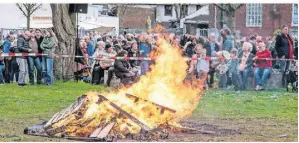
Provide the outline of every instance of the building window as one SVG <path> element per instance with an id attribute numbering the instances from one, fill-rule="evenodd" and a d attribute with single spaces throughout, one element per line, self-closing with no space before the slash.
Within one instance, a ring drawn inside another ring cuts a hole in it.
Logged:
<path id="1" fill-rule="evenodd" d="M 249 27 L 261 27 L 262 25 L 263 17 L 262 4 L 246 4 L 246 26 Z"/>
<path id="2" fill-rule="evenodd" d="M 292 26 L 298 26 L 298 4 L 293 4 L 292 13 Z"/>
<path id="3" fill-rule="evenodd" d="M 182 5 L 180 12 L 181 10 L 181 17 L 184 17 L 188 15 L 188 5 Z"/>
<path id="4" fill-rule="evenodd" d="M 196 11 L 200 9 L 202 6 L 200 5 L 196 5 Z"/>
<path id="5" fill-rule="evenodd" d="M 172 16 L 172 5 L 165 5 L 165 16 Z"/>

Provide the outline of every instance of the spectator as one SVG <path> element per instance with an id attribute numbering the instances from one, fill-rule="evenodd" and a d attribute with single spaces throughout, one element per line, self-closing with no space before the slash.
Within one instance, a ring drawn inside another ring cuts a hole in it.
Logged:
<path id="1" fill-rule="evenodd" d="M 196 70 L 197 66 L 197 60 L 191 60 L 190 63 L 190 67 L 188 71 L 189 71 L 189 74 L 193 75 L 197 75 L 195 76 L 199 75 L 197 73 L 197 68 Z M 201 54 L 203 47 L 201 44 L 197 44 L 193 52 L 195 53 L 192 57 L 192 59 L 196 59 L 201 56 Z"/>
<path id="2" fill-rule="evenodd" d="M 291 38 L 289 34 L 288 33 L 288 26 L 284 25 L 281 28 L 281 33 L 278 34 L 276 38 L 275 48 L 277 53 L 278 58 L 287 59 L 292 59 L 293 57 L 293 47 L 292 43 L 293 43 Z M 283 72 L 288 68 L 289 62 L 287 62 L 284 60 L 280 60 L 279 62 L 280 70 Z"/>
<path id="3" fill-rule="evenodd" d="M 44 56 L 42 60 L 43 70 L 44 77 L 44 81 L 45 85 L 52 85 L 54 84 L 53 69 L 53 61 L 52 54 L 54 53 L 55 49 L 55 45 L 52 33 L 50 30 L 45 30 L 44 33 L 45 36 L 41 44 L 41 47 L 43 54 L 48 54 L 48 56 Z"/>
<path id="4" fill-rule="evenodd" d="M 200 58 L 197 62 L 197 66 L 196 68 L 198 76 L 200 80 L 205 81 L 205 88 L 208 89 L 208 85 L 206 81 L 207 81 L 208 74 L 209 70 L 209 64 L 210 62 L 204 58 L 206 58 L 206 56 L 207 50 L 203 48 L 200 53 Z"/>
<path id="5" fill-rule="evenodd" d="M 251 36 L 249 41 L 251 44 L 252 46 L 252 50 L 251 52 L 254 56 L 256 54 L 256 50 L 257 40 L 255 36 Z"/>
<path id="6" fill-rule="evenodd" d="M 19 70 L 19 66 L 17 62 L 16 57 L 12 57 L 11 62 L 11 64 L 8 64 L 12 66 L 7 68 L 9 68 L 10 78 L 10 83 L 13 83 L 15 77 L 15 79 L 18 84 Z M 17 47 L 17 40 L 13 35 L 13 42 L 11 43 L 10 52 L 13 53 L 18 50 Z"/>
<path id="7" fill-rule="evenodd" d="M 44 38 L 42 35 L 42 33 L 40 29 L 36 29 L 35 31 L 36 35 L 36 39 L 38 47 L 38 53 L 42 53 L 41 44 Z M 42 56 L 39 57 L 40 61 L 41 63 L 42 61 Z"/>
<path id="8" fill-rule="evenodd" d="M 16 59 L 19 66 L 19 70 L 18 83 L 19 86 L 23 86 L 27 85 L 26 77 L 28 72 L 28 66 L 27 57 L 19 56 L 21 57 L 17 57 Z M 17 47 L 15 52 L 18 53 L 29 53 L 33 50 L 29 48 L 29 41 L 31 34 L 29 31 L 26 31 L 18 37 L 17 43 Z"/>
<path id="9" fill-rule="evenodd" d="M 36 71 L 37 84 L 40 85 L 42 81 L 42 67 L 41 65 L 40 58 L 36 56 L 30 56 L 28 57 L 29 71 L 29 81 L 31 85 L 34 85 L 34 72 L 36 67 L 37 73 Z M 35 37 L 36 37 L 36 35 L 35 31 L 32 31 L 31 34 L 31 39 L 29 41 L 29 48 L 32 50 L 31 53 L 38 53 L 38 45 L 37 41 Z"/>
<path id="10" fill-rule="evenodd" d="M 196 37 L 193 37 L 189 38 L 187 43 L 186 43 L 184 47 L 185 55 L 189 58 L 191 58 L 194 53 L 194 49 L 197 43 Z"/>
<path id="11" fill-rule="evenodd" d="M 207 56 L 211 57 L 215 57 L 216 56 L 216 52 L 218 52 L 220 48 L 219 47 L 219 46 L 216 42 L 216 38 L 215 33 L 211 33 L 209 36 L 208 42 L 206 42 L 204 47 L 207 49 Z"/>
<path id="12" fill-rule="evenodd" d="M 4 77 L 5 83 L 10 83 L 10 78 L 12 63 L 12 57 L 6 57 L 4 58 L 5 68 L 5 75 Z M 8 35 L 6 39 L 3 44 L 4 45 L 3 48 L 3 53 L 8 54 L 10 53 L 10 48 L 12 47 L 13 37 L 14 36 Z"/>
<path id="13" fill-rule="evenodd" d="M 204 46 L 207 50 L 207 56 L 210 57 L 215 57 L 217 52 L 218 52 L 220 48 L 218 44 L 216 42 L 216 38 L 215 33 L 211 33 L 209 36 L 209 41 L 205 43 L 205 46 Z M 208 74 L 209 76 L 208 84 L 210 88 L 212 88 L 214 83 L 214 80 L 215 68 L 212 67 L 211 64 L 212 66 L 212 62 L 210 59 L 210 64 L 209 64 L 210 66 Z"/>
<path id="14" fill-rule="evenodd" d="M 214 65 L 215 67 L 216 65 L 216 69 L 215 69 L 217 73 L 217 76 L 219 80 L 218 87 L 221 88 L 227 88 L 227 75 L 228 67 L 226 61 L 227 58 L 229 54 L 227 51 L 220 51 L 216 53 L 217 57 L 219 61 L 219 62 Z"/>
<path id="15" fill-rule="evenodd" d="M 151 53 L 150 41 L 150 37 L 148 35 L 144 35 L 144 36 L 145 37 L 141 38 L 140 49 L 140 57 L 149 57 L 150 51 Z M 145 75 L 149 70 L 149 61 L 143 60 L 143 62 L 142 60 L 140 64 L 141 68 L 141 75 Z"/>
<path id="16" fill-rule="evenodd" d="M 262 90 L 264 89 L 263 86 L 266 80 L 269 76 L 271 72 L 272 64 L 272 62 L 273 61 L 264 59 L 265 58 L 272 58 L 271 53 L 266 47 L 266 46 L 262 41 L 258 46 L 258 50 L 256 54 L 256 57 L 254 58 L 255 62 L 255 76 L 256 86 L 255 90 Z M 260 76 L 261 75 L 263 76 Z"/>
<path id="17" fill-rule="evenodd" d="M 131 57 L 139 57 L 139 53 L 137 45 L 137 42 L 135 41 L 133 42 L 132 43 L 130 49 L 128 51 L 128 56 Z M 133 68 L 138 66 L 138 61 L 136 60 L 131 60 L 130 63 Z"/>
<path id="18" fill-rule="evenodd" d="M 93 56 L 95 49 L 94 51 L 94 47 L 90 41 L 90 38 L 89 37 L 85 37 L 84 39 L 86 44 L 87 44 L 87 52 L 89 57 Z M 92 62 L 92 58 L 89 58 L 89 63 L 91 66 Z"/>
<path id="19" fill-rule="evenodd" d="M 234 49 L 234 38 L 232 34 L 231 36 L 231 30 L 227 28 L 225 28 L 221 30 L 221 35 L 223 39 L 222 51 L 223 50 L 224 50 L 228 52 L 230 52 L 233 47 Z"/>
<path id="20" fill-rule="evenodd" d="M 125 38 L 123 41 L 122 39 L 121 45 L 122 49 L 128 51 L 130 47 L 130 46 L 127 45 L 127 40 Z"/>
<path id="21" fill-rule="evenodd" d="M 9 53 L 10 49 L 10 48 L 12 45 L 11 44 L 13 41 L 13 36 L 9 35 L 6 37 L 6 39 L 3 44 L 3 53 Z"/>
<path id="22" fill-rule="evenodd" d="M 100 79 L 101 77 L 100 78 L 98 71 L 99 73 L 100 68 L 99 70 L 100 66 L 100 59 L 96 58 L 96 57 L 105 55 L 106 53 L 105 48 L 104 50 L 105 46 L 105 42 L 101 41 L 97 43 L 97 47 L 95 52 L 93 56 L 94 59 L 91 68 L 92 66 L 91 72 L 92 70 L 92 84 L 98 84 L 100 83 Z"/>
<path id="23" fill-rule="evenodd" d="M 129 62 L 126 60 L 116 60 L 114 64 L 114 68 L 115 74 L 116 77 L 121 79 L 121 83 L 125 85 L 129 85 L 132 84 L 135 79 L 135 73 L 131 71 L 130 72 L 131 67 Z M 127 51 L 123 50 L 116 56 L 123 57 L 127 57 Z"/>
<path id="24" fill-rule="evenodd" d="M 240 73 L 239 75 L 239 79 L 241 83 L 241 85 L 240 90 L 244 90 L 246 89 L 247 81 L 249 74 L 252 70 L 253 63 L 252 60 L 254 57 L 254 56 L 251 52 L 252 48 L 252 44 L 248 42 L 244 42 L 242 50 L 243 51 L 239 54 L 238 59 L 239 57 L 239 65 L 238 69 Z"/>
<path id="25" fill-rule="evenodd" d="M 234 89 L 235 91 L 239 91 L 240 89 L 240 84 L 241 86 L 238 76 L 239 76 L 239 72 L 238 67 L 239 65 L 237 57 L 238 53 L 238 50 L 235 48 L 234 47 L 231 51 L 230 56 L 231 54 L 231 59 L 228 65 L 229 71 L 229 78 L 233 79 L 232 80 L 232 84 L 234 85 Z"/>
<path id="26" fill-rule="evenodd" d="M 112 60 L 108 59 L 106 60 L 97 61 L 92 65 L 94 65 L 92 75 L 92 83 L 96 85 L 100 84 L 101 82 L 101 80 L 104 76 L 104 70 L 108 70 L 110 67 L 114 65 L 114 61 Z M 106 51 L 104 53 L 102 50 L 103 43 L 99 44 L 100 47 L 98 47 L 97 55 L 93 55 L 96 56 L 101 56 L 99 55 L 103 54 L 102 56 L 110 57 L 111 56 L 116 56 L 116 52 L 114 51 L 113 50 L 112 46 L 109 44 L 106 45 L 105 48 Z"/>

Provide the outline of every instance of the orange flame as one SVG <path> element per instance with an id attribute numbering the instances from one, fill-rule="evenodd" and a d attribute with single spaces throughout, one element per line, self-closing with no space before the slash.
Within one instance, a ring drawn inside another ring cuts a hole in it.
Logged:
<path id="1" fill-rule="evenodd" d="M 151 28 L 147 31 L 150 33 L 154 32 L 155 33 L 161 33 L 164 29 L 165 31 L 165 26 L 164 28 L 161 24 L 157 24 L 155 28 L 153 29 Z"/>

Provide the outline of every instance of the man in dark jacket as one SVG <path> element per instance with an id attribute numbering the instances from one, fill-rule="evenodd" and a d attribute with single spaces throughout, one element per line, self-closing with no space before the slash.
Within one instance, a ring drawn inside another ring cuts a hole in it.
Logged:
<path id="1" fill-rule="evenodd" d="M 28 66 L 27 57 L 19 56 L 21 57 L 17 57 L 17 59 L 16 59 L 19 66 L 19 74 L 18 85 L 21 86 L 25 86 L 26 84 L 26 77 L 28 73 Z M 17 43 L 17 47 L 15 53 L 29 53 L 33 50 L 29 48 L 29 41 L 31 34 L 29 31 L 25 31 L 23 34 L 18 37 Z"/>
<path id="2" fill-rule="evenodd" d="M 207 49 L 207 56 L 210 57 L 214 57 L 216 56 L 216 52 L 218 52 L 220 48 L 219 49 L 219 45 L 216 42 L 216 38 L 215 33 L 211 33 L 209 36 L 209 41 L 205 43 L 204 47 Z M 212 63 L 211 59 L 210 61 L 210 65 L 209 63 L 210 66 L 208 74 L 209 75 L 209 79 L 208 84 L 211 89 L 213 86 L 214 80 L 215 68 L 211 67 Z"/>
<path id="3" fill-rule="evenodd" d="M 281 33 L 278 34 L 276 38 L 275 49 L 277 53 L 278 58 L 286 59 L 290 59 L 294 58 L 293 55 L 293 43 L 292 39 L 288 33 L 288 27 L 285 25 L 284 24 L 281 28 Z M 288 66 L 289 62 L 288 62 L 281 60 L 280 63 L 280 69 L 281 71 L 285 71 Z"/>
<path id="4" fill-rule="evenodd" d="M 252 49 L 251 53 L 254 55 L 256 55 L 257 50 L 256 49 L 257 40 L 255 36 L 251 36 L 249 40 L 249 41 L 252 45 Z"/>

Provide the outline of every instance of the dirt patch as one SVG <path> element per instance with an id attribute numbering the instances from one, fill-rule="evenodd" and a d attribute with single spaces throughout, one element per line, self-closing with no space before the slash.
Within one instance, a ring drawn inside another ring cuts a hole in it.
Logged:
<path id="1" fill-rule="evenodd" d="M 198 130 L 210 132 L 214 132 L 214 134 L 208 134 L 206 135 L 217 136 L 225 136 L 230 135 L 241 134 L 241 132 L 236 130 L 230 129 L 221 128 L 220 126 L 212 124 L 208 124 L 206 123 L 200 124 L 196 122 L 195 122 L 185 121 L 187 122 L 182 122 L 181 124 L 186 127 L 193 128 Z"/>

